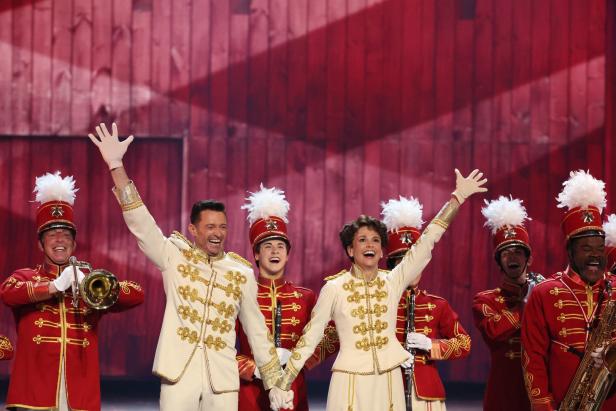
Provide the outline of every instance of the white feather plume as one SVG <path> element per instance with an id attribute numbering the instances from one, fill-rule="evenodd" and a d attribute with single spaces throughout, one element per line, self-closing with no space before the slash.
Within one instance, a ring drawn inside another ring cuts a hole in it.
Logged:
<path id="1" fill-rule="evenodd" d="M 47 173 L 36 178 L 34 192 L 36 195 L 35 200 L 42 204 L 51 201 L 63 201 L 73 205 L 75 200 L 78 189 L 75 188 L 75 181 L 73 176 L 62 177 L 59 170 L 54 173 L 55 174 Z"/>
<path id="2" fill-rule="evenodd" d="M 607 217 L 607 221 L 603 225 L 603 229 L 605 233 L 605 245 L 609 247 L 616 247 L 616 214 L 611 214 Z"/>
<path id="3" fill-rule="evenodd" d="M 250 196 L 245 199 L 249 202 L 244 205 L 240 208 L 248 210 L 248 214 L 247 219 L 251 225 L 259 219 L 265 219 L 273 216 L 281 218 L 286 223 L 288 223 L 287 215 L 290 208 L 290 205 L 286 199 L 283 191 L 274 187 L 270 188 L 266 188 L 261 183 L 259 191 L 253 193 L 249 192 Z"/>
<path id="4" fill-rule="evenodd" d="M 586 171 L 579 170 L 570 172 L 570 178 L 563 183 L 563 189 L 556 198 L 558 202 L 558 207 L 571 209 L 576 207 L 580 207 L 584 208 L 592 205 L 598 208 L 601 213 L 606 204 L 606 200 L 605 183 L 595 178 Z"/>
<path id="5" fill-rule="evenodd" d="M 531 220 L 528 216 L 525 208 L 522 204 L 523 200 L 518 199 L 514 199 L 511 197 L 500 196 L 498 199 L 490 201 L 484 200 L 486 206 L 481 211 L 486 220 L 485 226 L 491 229 L 492 233 L 495 234 L 500 227 L 507 226 L 518 226 L 523 225 L 526 220 Z"/>
<path id="6" fill-rule="evenodd" d="M 423 207 L 418 200 L 413 197 L 407 198 L 400 195 L 398 200 L 394 199 L 390 199 L 387 203 L 381 202 L 383 221 L 389 231 L 394 232 L 398 231 L 401 227 L 414 227 L 420 230 L 424 222 L 422 219 Z"/>

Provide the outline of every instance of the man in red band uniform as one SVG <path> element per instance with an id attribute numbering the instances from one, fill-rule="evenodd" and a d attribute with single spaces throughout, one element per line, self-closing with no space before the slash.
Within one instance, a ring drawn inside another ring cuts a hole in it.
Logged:
<path id="1" fill-rule="evenodd" d="M 569 267 L 536 286 L 528 301 L 522 323 L 522 362 L 527 390 L 533 410 L 556 410 L 565 396 L 583 356 L 596 319 L 600 316 L 606 300 L 605 296 L 606 282 L 613 281 L 605 271 L 606 265 L 603 228 L 601 222 L 601 213 L 606 204 L 603 182 L 582 171 L 572 172 L 558 197 L 559 207 L 568 207 L 561 224 L 566 240 Z M 616 403 L 613 396 L 603 404 L 602 410 L 616 410 Z"/>
<path id="2" fill-rule="evenodd" d="M 250 195 L 248 203 L 241 208 L 249 210 L 248 219 L 250 224 L 249 237 L 259 270 L 257 299 L 266 324 L 273 335 L 280 363 L 284 366 L 310 318 L 310 314 L 316 299 L 314 292 L 306 288 L 297 286 L 285 280 L 285 270 L 291 246 L 286 227 L 289 204 L 281 190 L 261 186 L 261 190 Z M 237 360 L 241 381 L 239 397 L 239 409 L 270 411 L 270 401 L 255 364 L 245 331 L 237 324 L 240 344 Z M 323 340 L 304 368 L 311 369 L 336 350 L 337 337 L 334 326 L 330 324 Z M 308 404 L 305 378 L 303 370 L 290 388 L 294 391 L 293 409 L 297 411 L 308 411 Z"/>
<path id="3" fill-rule="evenodd" d="M 436 361 L 466 358 L 470 354 L 471 338 L 458 320 L 458 315 L 444 298 L 430 294 L 425 290 L 409 287 L 403 293 L 398 305 L 397 312 L 396 337 L 404 347 L 415 351 L 413 367 L 410 362 L 406 362 L 401 366 L 404 368 L 405 392 L 408 388 L 405 374 L 412 370 L 412 388 L 411 397 L 413 411 L 424 410 L 445 410 L 445 390 L 437 369 Z M 408 199 L 400 195 L 399 200 L 392 199 L 382 205 L 383 221 L 388 229 L 387 265 L 390 270 L 400 263 L 405 254 L 420 237 L 422 223 L 422 205 L 413 197 Z M 414 315 L 414 331 L 407 328 L 407 321 L 413 293 L 415 306 Z"/>
<path id="4" fill-rule="evenodd" d="M 609 271 L 612 275 L 616 274 L 616 214 L 609 214 L 607 221 L 603 224 L 603 228 L 605 232 L 605 245 L 607 265 L 606 264 L 607 271 Z"/>
<path id="5" fill-rule="evenodd" d="M 142 303 L 144 299 L 143 291 L 138 284 L 131 282 L 121 282 L 117 303 L 106 311 L 95 310 L 86 305 L 81 297 L 74 300 L 71 291 L 75 274 L 68 262 L 75 249 L 76 226 L 73 220 L 73 205 L 75 197 L 74 181 L 72 177 L 63 178 L 58 173 L 45 175 L 36 179 L 36 200 L 41 203 L 36 217 L 39 248 L 44 254 L 43 264 L 36 267 L 17 270 L 3 282 L 0 288 L 0 296 L 5 304 L 12 308 L 17 326 L 18 342 L 6 401 L 8 409 L 83 410 L 99 410 L 101 406 L 100 397 L 98 340 L 97 335 L 98 323 L 103 314 L 107 311 L 121 311 Z M 84 273 L 77 269 L 79 283 L 84 279 Z"/>
<path id="6" fill-rule="evenodd" d="M 528 269 L 532 261 L 529 236 L 523 224 L 529 218 L 521 200 L 501 196 L 496 200 L 491 201 L 481 210 L 486 219 L 486 224 L 493 234 L 494 256 L 502 274 L 501 284 L 498 288 L 480 292 L 475 295 L 473 303 L 473 312 L 475 325 L 479 330 L 490 351 L 491 357 L 491 364 L 483 402 L 484 411 L 510 410 L 521 411 L 530 409 L 530 404 L 526 395 L 521 365 L 520 346 L 520 334 L 521 320 L 524 304 L 534 286 L 545 278 L 539 274 L 533 273 Z"/>

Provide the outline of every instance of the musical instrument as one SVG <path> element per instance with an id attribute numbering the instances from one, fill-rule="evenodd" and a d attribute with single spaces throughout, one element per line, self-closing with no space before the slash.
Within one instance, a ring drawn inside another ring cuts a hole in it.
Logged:
<path id="1" fill-rule="evenodd" d="M 413 360 L 408 368 L 404 368 L 404 377 L 406 382 L 405 391 L 406 411 L 412 411 L 413 378 L 414 366 L 414 357 L 416 354 L 416 350 L 408 345 L 407 338 L 408 334 L 415 331 L 415 293 L 412 289 L 408 297 L 407 313 L 405 325 L 405 349 L 413 355 Z"/>
<path id="2" fill-rule="evenodd" d="M 72 286 L 72 306 L 78 307 L 78 299 L 80 298 L 91 308 L 97 310 L 103 310 L 109 308 L 117 301 L 119 294 L 119 284 L 116 277 L 109 271 L 102 269 L 92 269 L 92 265 L 87 262 L 79 261 L 72 255 L 69 259 L 69 264 L 73 267 L 74 278 Z M 77 272 L 77 268 L 90 271 L 79 285 Z"/>
<path id="3" fill-rule="evenodd" d="M 282 306 L 278 300 L 276 300 L 275 312 L 274 319 L 274 343 L 276 348 L 281 348 L 281 335 L 282 313 Z"/>
<path id="4" fill-rule="evenodd" d="M 616 326 L 616 301 L 612 297 L 612 291 L 611 284 L 607 281 L 605 291 L 605 296 L 608 300 L 595 328 L 589 338 L 584 354 L 573 379 L 564 398 L 559 407 L 559 411 L 594 411 L 600 409 L 616 377 L 616 343 L 612 341 L 612 335 Z M 591 355 L 598 347 L 603 347 L 603 367 L 596 368 Z"/>

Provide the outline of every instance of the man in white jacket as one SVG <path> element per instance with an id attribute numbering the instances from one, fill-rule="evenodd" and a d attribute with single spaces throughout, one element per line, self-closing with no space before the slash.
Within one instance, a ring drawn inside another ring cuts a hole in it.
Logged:
<path id="1" fill-rule="evenodd" d="M 237 254 L 223 251 L 227 230 L 227 221 L 223 203 L 215 201 L 201 201 L 194 204 L 188 229 L 194 240 L 194 244 L 177 231 L 168 237 L 164 235 L 143 203 L 134 184 L 129 178 L 122 164 L 123 157 L 133 137 L 120 141 L 115 122 L 111 134 L 103 123 L 96 128 L 97 136 L 89 135 L 109 167 L 115 186 L 113 190 L 121 206 L 126 224 L 137 240 L 142 251 L 161 270 L 166 297 L 166 306 L 153 366 L 153 373 L 161 378 L 160 410 L 232 410 L 238 407 L 239 376 L 235 356 L 235 322 L 237 317 L 245 326 L 249 342 L 265 388 L 270 390 L 271 408 L 278 409 L 292 401 L 292 392 L 286 392 L 274 387 L 282 372 L 276 352 L 256 299 L 257 287 L 251 264 Z"/>

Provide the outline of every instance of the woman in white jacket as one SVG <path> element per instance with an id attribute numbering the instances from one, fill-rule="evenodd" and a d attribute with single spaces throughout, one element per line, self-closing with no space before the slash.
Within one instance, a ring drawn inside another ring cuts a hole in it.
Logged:
<path id="1" fill-rule="evenodd" d="M 333 367 L 327 402 L 327 411 L 373 411 L 385 410 L 402 411 L 406 408 L 400 367 L 411 360 L 411 356 L 396 339 L 396 307 L 404 289 L 419 282 L 422 271 L 430 260 L 433 246 L 440 238 L 452 220 L 461 204 L 473 193 L 488 191 L 483 186 L 487 180 L 482 178 L 483 174 L 475 169 L 466 179 L 456 170 L 456 188 L 450 199 L 423 232 L 416 244 L 411 247 L 399 265 L 390 272 L 377 268 L 387 241 L 386 227 L 381 221 L 364 215 L 344 226 L 340 233 L 342 244 L 352 263 L 351 268 L 327 278 L 312 313 L 312 319 L 306 326 L 286 366 L 285 373 L 277 385 L 284 390 L 288 390 L 291 384 L 321 339 L 325 328 L 330 320 L 334 320 L 340 341 L 340 349 Z"/>

